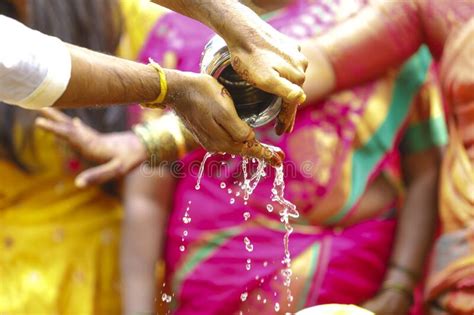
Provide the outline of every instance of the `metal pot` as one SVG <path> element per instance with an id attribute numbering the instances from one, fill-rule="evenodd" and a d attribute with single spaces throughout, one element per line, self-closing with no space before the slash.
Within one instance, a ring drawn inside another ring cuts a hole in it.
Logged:
<path id="1" fill-rule="evenodd" d="M 230 53 L 224 40 L 218 36 L 214 36 L 208 44 L 206 45 L 201 58 L 201 72 L 212 76 L 218 80 L 229 92 L 234 102 L 239 117 L 249 124 L 253 128 L 259 127 L 268 123 L 275 119 L 281 109 L 282 101 L 280 97 L 268 93 L 256 88 L 241 78 L 234 70 L 231 65 Z"/>

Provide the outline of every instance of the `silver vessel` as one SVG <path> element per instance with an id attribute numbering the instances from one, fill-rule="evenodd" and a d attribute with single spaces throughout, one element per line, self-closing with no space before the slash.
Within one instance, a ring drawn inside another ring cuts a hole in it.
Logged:
<path id="1" fill-rule="evenodd" d="M 275 119 L 281 109 L 282 101 L 280 97 L 268 93 L 256 88 L 241 78 L 233 69 L 231 65 L 230 53 L 224 40 L 218 36 L 214 36 L 206 46 L 202 55 L 200 68 L 202 73 L 208 74 L 216 78 L 229 92 L 234 102 L 239 117 L 245 121 L 253 128 L 259 127 L 268 123 Z"/>

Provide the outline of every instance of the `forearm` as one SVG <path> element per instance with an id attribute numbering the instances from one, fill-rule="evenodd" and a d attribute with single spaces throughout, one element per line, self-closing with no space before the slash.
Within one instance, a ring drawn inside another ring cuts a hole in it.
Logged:
<path id="1" fill-rule="evenodd" d="M 415 52 L 421 44 L 423 39 L 421 23 L 418 16 L 418 8 L 415 1 L 380 1 L 366 7 L 353 17 L 333 28 L 321 36 L 310 41 L 307 45 L 319 48 L 332 66 L 334 78 L 327 90 L 329 92 L 353 86 L 375 78 L 385 72 L 387 68 L 398 65 Z"/>
<path id="2" fill-rule="evenodd" d="M 123 282 L 123 298 L 124 314 L 155 314 L 154 301 L 156 296 L 157 280 L 155 274 L 155 269 L 162 256 L 167 217 L 171 203 L 172 190 L 174 186 L 171 178 L 167 176 L 161 177 L 159 175 L 145 176 L 138 170 L 128 176 L 125 182 L 125 219 L 123 224 L 122 247 L 121 259 Z"/>
<path id="3" fill-rule="evenodd" d="M 422 276 L 424 264 L 432 243 L 434 235 L 437 213 L 438 166 L 419 175 L 413 182 L 408 189 L 404 206 L 399 213 L 394 249 L 391 259 L 391 263 L 396 267 L 390 268 L 385 280 L 386 283 L 395 283 L 403 286 L 409 289 L 413 289 L 417 281 L 415 274 Z M 403 268 L 410 272 L 401 271 Z"/>
<path id="4" fill-rule="evenodd" d="M 155 70 L 148 66 L 131 61 L 99 53 L 72 45 L 67 45 L 71 55 L 72 63 L 71 77 L 65 92 L 54 104 L 55 107 L 80 107 L 90 105 L 103 105 L 126 104 L 150 101 L 155 100 L 160 93 L 160 79 Z"/>
<path id="5" fill-rule="evenodd" d="M 229 38 L 233 38 L 236 33 L 242 31 L 241 26 L 252 24 L 253 21 L 261 19 L 253 11 L 237 1 L 238 0 L 221 0 L 217 1 L 213 0 L 154 0 L 152 1 L 179 13 L 199 21 L 212 29 L 227 41 Z"/>

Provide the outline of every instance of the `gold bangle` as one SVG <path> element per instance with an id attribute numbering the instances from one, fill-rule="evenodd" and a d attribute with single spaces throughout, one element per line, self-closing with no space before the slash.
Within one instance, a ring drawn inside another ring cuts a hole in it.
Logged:
<path id="1" fill-rule="evenodd" d="M 145 102 L 141 104 L 143 107 L 148 108 L 154 109 L 159 108 L 163 108 L 162 104 L 165 99 L 167 95 L 168 90 L 168 86 L 167 82 L 166 75 L 162 67 L 152 59 L 150 57 L 148 66 L 152 67 L 158 74 L 160 79 L 160 93 L 158 97 L 153 101 L 149 102 Z"/>
<path id="2" fill-rule="evenodd" d="M 150 159 L 151 159 L 154 164 L 164 161 L 174 161 L 183 157 L 187 153 L 186 146 L 186 139 L 181 129 L 181 125 L 178 117 L 173 114 L 168 114 L 157 119 L 140 124 L 133 127 L 133 132 L 138 136 L 145 146 Z"/>
<path id="3" fill-rule="evenodd" d="M 388 284 L 383 284 L 383 285 L 380 291 L 382 292 L 385 291 L 395 291 L 400 293 L 406 297 L 409 301 L 412 306 L 414 302 L 413 290 L 411 290 L 408 288 L 402 285 L 395 284 L 391 284 L 387 283 Z"/>

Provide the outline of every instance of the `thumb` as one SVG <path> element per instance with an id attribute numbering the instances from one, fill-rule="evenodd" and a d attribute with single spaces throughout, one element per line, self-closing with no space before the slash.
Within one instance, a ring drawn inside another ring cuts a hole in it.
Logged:
<path id="1" fill-rule="evenodd" d="M 115 179 L 123 175 L 125 172 L 121 166 L 121 161 L 114 159 L 105 164 L 86 170 L 81 173 L 76 177 L 75 184 L 78 188 L 84 188 L 91 185 L 95 185 L 104 183 L 113 179 Z"/>

